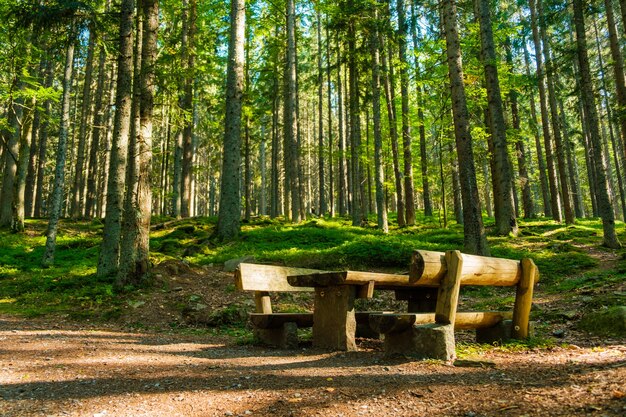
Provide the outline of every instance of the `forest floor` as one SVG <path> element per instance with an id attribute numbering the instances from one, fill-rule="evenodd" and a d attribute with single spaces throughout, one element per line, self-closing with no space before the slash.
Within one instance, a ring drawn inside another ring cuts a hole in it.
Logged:
<path id="1" fill-rule="evenodd" d="M 303 332 L 303 342 L 296 351 L 254 346 L 244 313 L 254 305 L 251 294 L 235 291 L 232 273 L 223 272 L 220 264 L 191 264 L 182 258 L 162 260 L 155 268 L 151 285 L 105 297 L 109 287 L 76 267 L 82 258 L 92 258 L 97 251 L 97 239 L 68 232 L 56 271 L 17 266 L 21 261 L 34 265 L 40 254 L 10 243 L 13 235 L 4 235 L 5 257 L 0 253 L 0 285 L 0 303 L 0 355 L 0 416 L 280 416 L 622 416 L 626 415 L 626 335 L 601 337 L 582 331 L 578 325 L 584 311 L 625 304 L 624 253 L 608 251 L 570 236 L 589 234 L 589 242 L 598 239 L 583 226 L 567 229 L 567 241 L 543 241 L 545 234 L 564 233 L 559 225 L 540 230 L 534 252 L 541 261 L 539 249 L 551 251 L 540 266 L 546 273 L 535 292 L 533 312 L 537 337 L 529 341 L 495 346 L 475 344 L 471 332 L 457 332 L 457 361 L 450 363 L 385 357 L 380 340 L 358 339 L 358 352 L 330 352 L 311 348 L 309 332 Z M 497 292 L 463 291 L 460 309 L 498 307 L 512 296 Z M 310 294 L 287 295 L 273 301 L 291 308 L 312 307 Z M 373 299 L 374 307 L 394 304 L 390 294 Z M 558 267 L 572 270 L 562 277 L 547 272 Z M 558 259 L 576 262 L 585 267 L 559 265 Z M 40 239 L 40 225 L 30 229 L 34 239 Z M 518 242 L 524 248 L 534 235 Z M 45 310 L 58 301 L 60 310 Z M 308 228 L 302 234 L 309 237 L 316 229 Z M 41 303 L 37 315 L 29 310 Z M 62 303 L 77 305 L 74 311 Z M 172 242 L 163 239 L 161 247 Z M 89 293 L 83 287 L 93 286 Z"/>
<path id="2" fill-rule="evenodd" d="M 626 414 L 626 339 L 594 337 L 578 331 L 568 319 L 549 324 L 542 330 L 560 336 L 557 342 L 527 346 L 486 347 L 472 344 L 470 334 L 459 334 L 459 356 L 463 359 L 454 364 L 384 357 L 380 341 L 360 340 L 359 351 L 347 353 L 319 351 L 304 344 L 297 350 L 280 350 L 249 345 L 236 334 L 179 328 L 172 330 L 172 323 L 185 320 L 176 305 L 196 294 L 210 294 L 202 300 L 214 310 L 244 301 L 250 295 L 231 291 L 232 275 L 214 267 L 197 268 L 164 264 L 157 276 L 161 283 L 127 306 L 128 311 L 114 321 L 92 323 L 88 320 L 76 320 L 62 314 L 30 319 L 0 315 L 0 415 L 5 416 L 267 416 L 502 416 L 622 416 Z M 545 296 L 538 292 L 535 301 L 545 311 L 567 313 L 576 305 L 563 305 L 559 297 Z M 612 261 L 605 259 L 604 268 Z"/>

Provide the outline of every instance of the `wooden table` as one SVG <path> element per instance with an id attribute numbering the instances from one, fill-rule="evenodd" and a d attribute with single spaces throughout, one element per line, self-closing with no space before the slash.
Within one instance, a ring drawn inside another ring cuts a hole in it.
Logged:
<path id="1" fill-rule="evenodd" d="M 357 298 L 372 298 L 374 288 L 382 290 L 396 290 L 396 298 L 409 301 L 409 311 L 434 311 L 437 288 L 418 287 L 411 283 L 408 275 L 387 274 L 355 271 L 343 271 L 339 272 L 322 272 L 303 275 L 291 275 L 287 278 L 290 285 L 301 287 L 314 287 L 315 293 L 313 320 L 313 347 L 350 351 L 356 350 L 355 334 L 356 328 L 355 310 L 354 303 Z"/>

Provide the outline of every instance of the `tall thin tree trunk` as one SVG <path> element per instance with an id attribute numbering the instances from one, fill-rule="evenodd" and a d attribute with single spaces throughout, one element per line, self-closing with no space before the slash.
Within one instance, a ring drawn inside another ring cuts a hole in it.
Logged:
<path id="1" fill-rule="evenodd" d="M 594 163 L 596 178 L 596 188 L 599 213 L 602 219 L 604 234 L 604 245 L 611 248 L 620 248 L 621 244 L 615 232 L 615 220 L 611 202 L 609 198 L 606 168 L 604 163 L 602 143 L 600 136 L 598 119 L 589 63 L 584 17 L 584 4 L 582 0 L 574 0 L 573 4 L 576 35 L 576 41 L 581 81 L 581 92 L 594 155 Z"/>
<path id="2" fill-rule="evenodd" d="M 522 192 L 522 203 L 524 214 L 524 218 L 528 219 L 535 217 L 533 200 L 530 185 L 530 181 L 528 171 L 528 166 L 526 158 L 525 144 L 521 132 L 521 126 L 518 103 L 518 92 L 512 88 L 509 94 L 509 99 L 511 111 L 512 126 L 515 132 L 516 138 L 515 144 L 518 164 L 519 177 L 519 181 Z M 508 37 L 505 45 L 507 64 L 513 67 L 513 58 L 510 39 Z"/>
<path id="3" fill-rule="evenodd" d="M 432 216 L 432 199 L 430 193 L 430 188 L 428 174 L 428 162 L 424 112 L 425 100 L 425 89 L 421 84 L 421 72 L 417 52 L 421 48 L 418 42 L 417 29 L 417 14 L 415 8 L 415 1 L 411 1 L 411 29 L 412 35 L 415 65 L 415 74 L 417 86 L 418 112 L 417 111 L 418 121 L 418 128 L 420 140 L 420 157 L 423 201 L 424 203 L 424 215 L 428 217 Z"/>
<path id="4" fill-rule="evenodd" d="M 322 59 L 322 45 L 321 28 L 322 22 L 320 9 L 318 4 L 317 11 L 317 49 L 318 55 L 317 59 L 318 73 L 318 126 L 318 149 L 319 171 L 319 215 L 324 216 L 327 212 L 325 193 L 325 178 L 324 159 L 325 155 L 324 148 L 324 134 L 323 111 L 323 82 Z M 330 95 L 330 90 L 328 94 Z"/>
<path id="5" fill-rule="evenodd" d="M 131 116 L 132 94 L 133 36 L 133 24 L 134 0 L 123 0 L 120 17 L 119 46 L 117 82 L 115 105 L 116 109 L 114 123 L 108 174 L 105 222 L 104 232 L 98 264 L 97 271 L 98 276 L 105 276 L 117 273 L 120 257 L 119 246 L 121 231 L 122 210 L 124 198 L 124 187 L 126 175 L 127 156 Z"/>
<path id="6" fill-rule="evenodd" d="M 140 99 L 140 126 L 137 139 L 137 154 L 138 174 L 136 180 L 136 196 L 130 216 L 133 220 L 133 230 L 129 233 L 133 238 L 131 250 L 134 251 L 132 255 L 126 252 L 124 260 L 120 266 L 120 273 L 118 277 L 118 285 L 139 284 L 146 276 L 149 266 L 149 236 L 152 206 L 151 176 L 152 170 L 152 118 L 154 93 L 155 66 L 157 51 L 158 16 L 158 0 L 142 0 L 143 23 L 140 73 L 139 77 Z"/>
<path id="7" fill-rule="evenodd" d="M 291 201 L 290 212 L 290 220 L 295 223 L 300 222 L 300 190 L 298 160 L 298 129 L 297 104 L 297 89 L 295 23 L 295 0 L 287 0 L 287 11 L 286 15 L 287 23 L 287 55 L 285 71 L 285 107 L 284 105 L 285 153 L 286 169 L 289 181 L 288 186 Z"/>
<path id="8" fill-rule="evenodd" d="M 64 69 L 61 119 L 58 142 L 54 184 L 51 198 L 50 216 L 46 234 L 46 243 L 44 253 L 42 259 L 42 266 L 47 267 L 53 265 L 56 246 L 56 239 L 58 228 L 59 219 L 61 214 L 65 176 L 65 166 L 67 151 L 67 143 L 70 119 L 70 111 L 71 91 L 73 71 L 75 40 L 72 35 L 68 35 L 65 65 Z"/>
<path id="9" fill-rule="evenodd" d="M 567 170 L 565 160 L 565 151 L 562 136 L 562 128 L 558 111 L 556 91 L 556 76 L 551 51 L 550 42 L 547 33 L 546 22 L 540 26 L 540 34 L 542 41 L 548 91 L 548 99 L 550 111 L 552 130 L 555 142 L 555 149 L 561 196 L 564 216 L 566 224 L 573 224 L 575 220 L 571 199 L 570 190 L 567 179 Z M 539 14 L 543 16 L 543 11 L 542 0 L 538 0 L 538 6 Z"/>
<path id="10" fill-rule="evenodd" d="M 245 17 L 245 0 L 231 0 L 230 23 L 231 21 L 227 72 L 225 129 L 220 194 L 219 214 L 216 232 L 218 239 L 231 239 L 238 236 L 240 224 L 240 213 L 241 207 L 239 182 L 241 173 L 241 122 L 244 69 Z"/>
<path id="11" fill-rule="evenodd" d="M 468 253 L 489 256 L 489 248 L 487 244 L 485 230 L 483 224 L 475 170 L 472 142 L 469 126 L 469 122 L 463 77 L 463 71 L 459 35 L 457 23 L 456 0 L 442 0 L 440 3 L 447 48 L 447 56 L 451 93 L 457 153 L 459 159 L 461 188 L 463 204 L 464 226 L 464 250 Z"/>
<path id="12" fill-rule="evenodd" d="M 103 45 L 99 49 L 98 76 L 96 90 L 92 135 L 89 159 L 89 176 L 87 180 L 87 194 L 85 210 L 85 215 L 88 219 L 94 217 L 97 203 L 97 184 L 98 172 L 100 168 L 98 162 L 98 154 L 100 147 L 100 140 L 103 132 L 106 133 L 104 124 L 105 120 L 104 92 L 106 75 L 106 51 Z"/>
<path id="13" fill-rule="evenodd" d="M 384 233 L 388 233 L 387 207 L 385 203 L 383 186 L 384 182 L 384 174 L 382 156 L 381 108 L 380 99 L 380 60 L 379 58 L 380 52 L 378 27 L 379 23 L 377 9 L 377 4 L 374 5 L 373 20 L 374 29 L 370 36 L 370 45 L 372 58 L 372 100 L 373 122 L 374 146 L 374 158 L 375 180 L 377 218 L 378 226 Z"/>
<path id="14" fill-rule="evenodd" d="M 193 96 L 195 56 L 196 12 L 196 0 L 189 0 L 184 27 L 186 27 L 185 42 L 181 49 L 183 65 L 186 71 L 184 79 L 183 95 L 181 101 L 181 107 L 185 114 L 182 137 L 181 190 L 181 217 L 187 217 L 191 216 L 192 200 L 193 150 Z"/>
<path id="15" fill-rule="evenodd" d="M 30 100 L 29 107 L 23 113 L 20 131 L 20 136 L 19 155 L 14 185 L 12 208 L 12 214 L 11 230 L 15 233 L 20 233 L 24 231 L 25 203 L 26 179 L 31 151 L 30 146 L 30 142 L 32 133 L 33 121 L 36 103 L 36 98 L 34 97 Z"/>
<path id="16" fill-rule="evenodd" d="M 396 205 L 398 226 L 403 227 L 406 225 L 402 173 L 400 169 L 399 158 L 398 140 L 397 123 L 395 105 L 394 80 L 393 67 L 387 63 L 387 57 L 383 46 L 381 58 L 383 69 L 383 82 L 385 93 L 387 113 L 389 128 L 389 133 L 391 145 L 396 193 Z M 389 45 L 389 56 L 392 57 L 391 49 L 391 45 Z"/>
<path id="17" fill-rule="evenodd" d="M 79 218 L 84 216 L 84 201 L 85 177 L 85 160 L 88 138 L 88 130 L 89 114 L 91 111 L 91 99 L 93 64 L 96 39 L 95 25 L 91 24 L 89 30 L 89 37 L 87 53 L 87 59 L 85 65 L 85 70 L 80 117 L 80 124 L 78 138 L 78 144 L 74 181 L 72 188 L 72 197 L 70 211 L 71 218 Z"/>
<path id="18" fill-rule="evenodd" d="M 398 26 L 398 45 L 400 68 L 401 101 L 402 117 L 402 130 L 404 165 L 403 169 L 406 212 L 406 223 L 410 226 L 415 224 L 415 208 L 412 158 L 412 140 L 410 128 L 409 94 L 408 89 L 408 64 L 406 56 L 407 43 L 406 39 L 408 30 L 406 21 L 404 0 L 397 0 Z"/>
<path id="19" fill-rule="evenodd" d="M 539 34 L 537 13 L 539 13 L 534 0 L 529 0 L 529 4 L 531 15 L 531 22 L 535 52 L 535 58 L 539 90 L 541 115 L 546 156 L 548 176 L 548 180 L 550 188 L 550 200 L 552 216 L 554 220 L 561 222 L 562 220 L 560 200 L 553 153 L 552 140 L 549 124 L 549 117 L 543 60 L 541 42 Z"/>
<path id="20" fill-rule="evenodd" d="M 328 128 L 327 130 L 328 134 L 328 157 L 329 165 L 328 163 L 329 179 L 329 210 L 331 219 L 335 214 L 335 202 L 334 171 L 333 164 L 334 160 L 333 135 L 332 93 L 331 84 L 331 61 L 330 40 L 328 24 L 328 18 L 327 16 L 326 33 L 326 56 L 327 96 Z"/>
<path id="21" fill-rule="evenodd" d="M 544 216 L 552 217 L 552 209 L 546 167 L 544 160 L 539 129 L 539 124 L 537 119 L 537 115 L 534 91 L 534 87 L 530 87 L 530 100 L 531 126 L 535 141 L 535 147 L 537 155 L 537 164 L 539 172 L 541 192 L 542 194 L 543 210 Z M 525 43 L 523 48 L 526 74 L 529 80 L 531 76 L 530 69 L 530 58 Z"/>
<path id="22" fill-rule="evenodd" d="M 476 7 L 478 12 L 480 25 L 481 50 L 487 93 L 490 128 L 494 149 L 493 158 L 495 169 L 494 174 L 498 175 L 493 180 L 499 184 L 494 189 L 494 199 L 500 200 L 500 204 L 496 205 L 496 230 L 499 235 L 517 235 L 518 229 L 513 198 L 513 172 L 509 158 L 506 134 L 506 124 L 504 118 L 504 107 L 502 102 L 493 35 L 489 0 L 476 0 Z"/>

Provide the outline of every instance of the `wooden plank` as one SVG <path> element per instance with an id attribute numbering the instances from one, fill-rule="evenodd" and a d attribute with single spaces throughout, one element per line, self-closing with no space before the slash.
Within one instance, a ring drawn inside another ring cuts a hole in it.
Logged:
<path id="1" fill-rule="evenodd" d="M 236 286 L 239 290 L 258 291 L 266 291 L 270 292 L 275 291 L 298 292 L 303 291 L 313 291 L 313 288 L 299 287 L 295 287 L 290 285 L 287 280 L 288 275 L 308 274 L 321 271 L 311 269 L 297 268 L 268 265 L 241 263 L 235 273 L 235 282 Z"/>
<path id="2" fill-rule="evenodd" d="M 290 274 L 287 278 L 289 284 L 294 286 L 317 287 L 344 285 L 354 285 L 358 286 L 371 284 L 369 282 L 374 282 L 376 288 L 386 288 L 405 287 L 410 286 L 408 275 L 389 274 L 360 271 L 317 271 L 312 273 L 298 274 Z"/>
<path id="3" fill-rule="evenodd" d="M 463 254 L 463 267 L 461 277 L 461 285 L 513 286 L 517 284 L 521 278 L 521 267 L 519 261 L 506 259 Z M 417 250 L 413 252 L 410 268 L 410 281 L 413 285 L 424 286 L 438 286 L 447 271 L 447 266 L 444 252 Z"/>
<path id="4" fill-rule="evenodd" d="M 447 266 L 447 271 L 446 275 L 441 281 L 438 293 L 435 314 L 435 322 L 441 324 L 454 324 L 457 309 L 464 258 L 459 251 L 447 251 L 445 255 L 445 259 Z"/>
<path id="5" fill-rule="evenodd" d="M 255 305 L 257 313 L 270 314 L 272 313 L 272 306 L 270 297 L 268 292 L 264 291 L 255 291 Z"/>
<path id="6" fill-rule="evenodd" d="M 435 313 L 419 313 L 417 314 L 403 313 L 384 314 L 371 314 L 369 317 L 371 327 L 376 331 L 383 334 L 393 332 L 400 332 L 405 330 L 414 325 L 435 323 Z M 457 312 L 454 328 L 457 330 L 466 330 L 492 327 L 504 320 L 511 319 L 513 313 L 509 312 Z"/>
<path id="7" fill-rule="evenodd" d="M 532 301 L 535 283 L 539 277 L 538 270 L 532 259 L 526 258 L 521 260 L 522 270 L 522 278 L 517 286 L 515 303 L 513 310 L 512 337 L 518 339 L 525 339 L 529 337 L 529 328 L 530 312 L 532 305 Z"/>
<path id="8" fill-rule="evenodd" d="M 265 329 L 281 327 L 283 324 L 291 322 L 296 323 L 298 328 L 309 328 L 313 326 L 313 312 L 305 312 L 303 313 L 273 313 L 269 314 L 257 313 L 249 313 L 250 321 L 255 327 Z M 377 315 L 386 314 L 389 312 L 377 311 L 361 311 L 359 312 L 355 312 L 355 319 L 357 324 L 369 324 L 369 317 L 376 314 Z"/>

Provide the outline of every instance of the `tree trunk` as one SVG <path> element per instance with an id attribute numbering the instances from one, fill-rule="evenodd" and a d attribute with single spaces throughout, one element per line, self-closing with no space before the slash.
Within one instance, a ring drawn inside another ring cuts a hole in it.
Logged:
<path id="1" fill-rule="evenodd" d="M 138 174 L 136 180 L 136 197 L 132 207 L 132 211 L 128 217 L 133 217 L 132 230 L 129 234 L 133 237 L 131 249 L 133 253 L 125 252 L 125 257 L 121 263 L 118 278 L 118 285 L 139 284 L 145 279 L 149 266 L 149 236 L 152 205 L 151 179 L 152 167 L 152 118 L 154 94 L 155 66 L 157 51 L 158 17 L 158 0 L 142 0 L 143 23 L 141 53 L 141 62 L 139 79 L 140 97 L 140 126 L 137 139 L 137 154 Z"/>
<path id="2" fill-rule="evenodd" d="M 509 158 L 506 134 L 506 124 L 504 118 L 504 107 L 502 101 L 492 28 L 489 0 L 476 0 L 476 8 L 478 12 L 480 25 L 481 50 L 487 93 L 490 128 L 494 149 L 493 157 L 496 175 L 493 182 L 498 182 L 498 187 L 494 187 L 494 199 L 501 201 L 496 207 L 495 219 L 497 233 L 501 235 L 518 235 L 518 229 L 513 198 L 513 172 Z"/>
<path id="3" fill-rule="evenodd" d="M 317 11 L 317 48 L 318 86 L 318 141 L 319 181 L 319 215 L 323 216 L 327 213 L 327 209 L 325 195 L 326 190 L 325 189 L 324 148 L 324 134 L 323 111 L 323 92 L 322 49 L 321 24 L 322 25 L 320 8 L 318 4 Z M 330 95 L 330 90 L 328 94 Z"/>
<path id="4" fill-rule="evenodd" d="M 373 13 L 373 25 L 374 27 L 370 36 L 370 42 L 372 65 L 372 100 L 373 122 L 374 146 L 374 159 L 375 179 L 376 201 L 377 220 L 378 226 L 384 233 L 388 232 L 387 208 L 385 203 L 383 186 L 384 180 L 382 145 L 380 93 L 380 60 L 379 58 L 380 52 L 378 27 L 379 23 L 377 9 L 375 3 Z"/>
<path id="5" fill-rule="evenodd" d="M 559 102 L 560 116 L 563 129 L 565 149 L 567 161 L 569 178 L 570 180 L 572 196 L 575 214 L 577 218 L 584 218 L 584 209 L 582 199 L 579 177 L 572 143 L 568 133 L 569 130 L 567 122 L 562 98 Z"/>
<path id="6" fill-rule="evenodd" d="M 337 39 L 337 45 L 336 49 L 337 53 L 337 79 L 338 121 L 338 145 L 339 149 L 338 174 L 338 210 L 340 216 L 345 216 L 347 212 L 347 188 L 346 155 L 346 137 L 344 125 L 344 99 L 343 82 L 341 76 L 341 59 L 339 42 Z"/>
<path id="7" fill-rule="evenodd" d="M 13 233 L 20 233 L 24 231 L 25 203 L 26 180 L 31 152 L 30 143 L 32 133 L 33 121 L 36 103 L 36 98 L 32 97 L 29 107 L 23 113 L 20 130 L 20 136 L 19 155 L 14 185 L 12 207 L 12 216 L 11 229 Z"/>
<path id="8" fill-rule="evenodd" d="M 119 245 L 121 233 L 121 220 L 124 195 L 124 187 L 126 175 L 127 156 L 131 118 L 133 47 L 133 22 L 134 0 L 123 0 L 121 9 L 117 82 L 115 106 L 116 110 L 115 115 L 108 174 L 105 223 L 104 232 L 98 264 L 97 273 L 101 277 L 117 273 L 120 258 Z"/>
<path id="9" fill-rule="evenodd" d="M 180 213 L 181 217 L 185 218 L 191 216 L 192 200 L 193 150 L 193 93 L 195 57 L 196 11 L 196 0 L 189 0 L 188 8 L 183 6 L 185 10 L 183 19 L 186 19 L 183 25 L 183 29 L 186 30 L 183 39 L 183 44 L 181 47 L 183 66 L 185 70 L 183 94 L 181 101 L 181 108 L 184 113 L 184 122 L 182 142 L 181 185 L 181 209 Z"/>
<path id="10" fill-rule="evenodd" d="M 70 216 L 74 219 L 84 217 L 84 207 L 85 171 L 85 160 L 88 137 L 88 132 L 87 128 L 89 120 L 89 114 L 91 111 L 91 90 L 94 54 L 96 42 L 96 34 L 94 24 L 89 27 L 89 37 L 87 53 L 87 59 L 85 65 L 85 72 L 82 96 L 78 142 L 74 181 L 72 188 L 72 197 L 70 211 Z"/>
<path id="11" fill-rule="evenodd" d="M 518 161 L 519 181 L 520 187 L 522 191 L 522 205 L 524 213 L 524 218 L 529 219 L 535 217 L 533 200 L 530 185 L 530 181 L 528 171 L 528 164 L 526 158 L 525 144 L 521 132 L 521 126 L 518 103 L 518 92 L 512 88 L 509 94 L 509 99 L 511 111 L 512 126 L 514 130 L 516 139 L 515 143 L 517 160 Z M 513 59 L 510 40 L 508 37 L 505 45 L 507 64 L 513 69 Z"/>
<path id="12" fill-rule="evenodd" d="M 537 154 L 537 162 L 539 173 L 544 215 L 548 217 L 552 217 L 552 207 L 550 201 L 550 191 L 546 172 L 546 167 L 543 156 L 543 152 L 539 130 L 539 124 L 537 118 L 536 105 L 535 103 L 534 88 L 530 86 L 530 102 L 531 126 L 535 141 L 535 147 Z M 523 48 L 526 74 L 529 79 L 531 78 L 530 67 L 530 58 L 525 43 Z"/>
<path id="13" fill-rule="evenodd" d="M 287 11 L 286 15 L 287 21 L 287 53 L 285 72 L 285 95 L 284 118 L 285 158 L 289 192 L 291 203 L 289 217 L 292 222 L 299 223 L 301 219 L 300 214 L 300 190 L 298 160 L 298 130 L 297 105 L 297 85 L 296 62 L 295 15 L 295 0 L 287 0 Z"/>
<path id="14" fill-rule="evenodd" d="M 72 35 L 68 35 L 63 83 L 63 87 L 61 119 L 59 134 L 53 191 L 50 199 L 51 203 L 49 212 L 50 216 L 46 234 L 46 242 L 42 262 L 42 267 L 48 267 L 53 265 L 56 245 L 56 239 L 59 219 L 61 215 L 64 185 L 65 179 L 65 166 L 67 151 L 67 143 L 70 119 L 70 112 L 71 92 L 74 57 L 74 45 L 75 41 Z"/>
<path id="15" fill-rule="evenodd" d="M 615 220 L 612 205 L 609 198 L 606 168 L 604 162 L 602 144 L 599 131 L 598 118 L 590 70 L 585 29 L 584 14 L 583 9 L 584 5 L 582 0 L 573 0 L 577 50 L 581 82 L 581 92 L 594 155 L 594 164 L 596 179 L 597 202 L 600 216 L 602 220 L 604 233 L 604 245 L 611 248 L 620 248 L 621 244 L 615 232 Z"/>
<path id="16" fill-rule="evenodd" d="M 396 193 L 397 219 L 399 228 L 406 226 L 405 215 L 404 195 L 403 190 L 402 173 L 400 169 L 399 158 L 397 123 L 395 105 L 395 101 L 393 69 L 391 65 L 388 65 L 383 46 L 381 55 L 383 68 L 383 81 L 385 93 L 390 138 L 392 151 L 394 174 Z M 389 43 L 389 57 L 393 56 L 391 52 L 391 46 Z"/>
<path id="17" fill-rule="evenodd" d="M 329 209 L 331 219 L 335 214 L 335 198 L 333 161 L 334 161 L 332 110 L 332 100 L 331 77 L 331 63 L 330 40 L 328 24 L 328 18 L 327 16 L 326 33 L 326 60 L 327 64 L 326 68 L 327 84 L 327 101 L 328 123 L 328 157 L 329 163 L 328 167 L 329 175 Z"/>
<path id="18" fill-rule="evenodd" d="M 43 123 L 40 128 L 37 164 L 37 183 L 35 193 L 34 212 L 34 216 L 38 218 L 42 217 L 43 211 L 44 179 L 46 160 L 48 134 L 51 105 L 51 98 L 45 101 L 43 109 Z M 49 62 L 46 72 L 46 79 L 44 85 L 48 88 L 52 85 L 54 78 L 53 64 Z"/>
<path id="19" fill-rule="evenodd" d="M 562 136 L 562 128 L 559 115 L 555 88 L 556 82 L 556 75 L 552 60 L 550 43 L 547 34 L 547 24 L 540 25 L 540 33 L 542 40 L 547 82 L 549 103 L 552 129 L 554 135 L 558 174 L 564 215 L 566 224 L 573 224 L 575 220 L 567 178 L 567 172 L 564 153 L 565 151 Z M 542 0 L 538 0 L 538 10 L 541 17 L 543 14 Z"/>
<path id="20" fill-rule="evenodd" d="M 239 232 L 241 203 L 239 186 L 241 171 L 241 117 L 244 74 L 245 12 L 245 0 L 232 0 L 231 4 L 230 23 L 231 21 L 227 73 L 226 98 L 226 109 L 224 143 L 219 211 L 216 233 L 217 237 L 223 240 L 236 238 Z"/>
<path id="21" fill-rule="evenodd" d="M 100 147 L 100 142 L 103 131 L 106 134 L 104 123 L 105 123 L 105 111 L 104 94 L 106 74 L 106 51 L 103 45 L 99 49 L 98 72 L 96 91 L 91 143 L 89 159 L 89 176 L 87 182 L 87 194 L 85 210 L 85 217 L 90 218 L 95 217 L 97 202 L 97 174 L 101 168 L 98 163 L 98 154 Z"/>
<path id="22" fill-rule="evenodd" d="M 559 222 L 562 222 L 561 210 L 558 187 L 554 161 L 551 135 L 549 125 L 549 116 L 547 104 L 547 99 L 541 43 L 538 27 L 538 10 L 535 6 L 535 0 L 529 0 L 529 4 L 531 15 L 531 22 L 535 52 L 535 57 L 539 89 L 541 114 L 547 165 L 549 186 L 550 186 L 550 198 L 551 210 L 553 219 Z"/>
<path id="23" fill-rule="evenodd" d="M 10 103 L 8 110 L 8 123 L 9 129 L 3 129 L 2 133 L 5 146 L 4 156 L 2 189 L 0 195 L 0 227 L 11 225 L 13 215 L 12 208 L 12 203 L 14 196 L 14 185 L 17 169 L 19 153 L 20 130 L 19 121 L 21 118 L 22 110 L 21 100 L 13 102 L 12 97 Z"/>
<path id="24" fill-rule="evenodd" d="M 405 16 L 405 9 L 404 0 L 397 0 L 398 26 L 398 44 L 400 68 L 401 101 L 402 117 L 402 131 L 403 145 L 404 165 L 403 169 L 406 212 L 406 221 L 407 225 L 411 226 L 415 224 L 415 208 L 412 158 L 412 140 L 410 128 L 409 94 L 408 89 L 408 64 L 406 56 L 406 50 L 407 24 Z"/>
<path id="25" fill-rule="evenodd" d="M 464 226 L 464 249 L 466 253 L 489 256 L 489 249 L 487 245 L 485 230 L 483 225 L 473 156 L 472 139 L 469 128 L 469 122 L 463 78 L 463 70 L 457 21 L 456 2 L 452 0 L 442 0 L 440 3 L 447 48 L 447 55 L 455 132 L 456 144 L 460 167 L 460 179 L 463 204 Z"/>
<path id="26" fill-rule="evenodd" d="M 429 217 L 433 216 L 432 209 L 432 199 L 430 193 L 430 188 L 428 174 L 428 161 L 424 114 L 425 98 L 425 89 L 421 85 L 421 74 L 417 52 L 421 48 L 418 42 L 417 29 L 417 14 L 415 10 L 415 1 L 411 1 L 411 27 L 414 53 L 415 63 L 415 75 L 417 83 L 418 113 L 418 126 L 420 141 L 420 156 L 423 200 L 424 204 L 424 216 Z"/>

